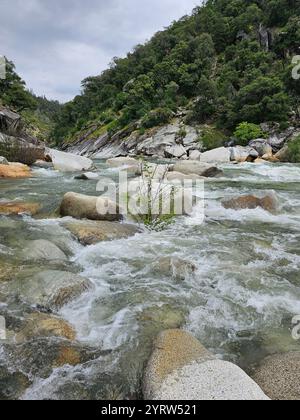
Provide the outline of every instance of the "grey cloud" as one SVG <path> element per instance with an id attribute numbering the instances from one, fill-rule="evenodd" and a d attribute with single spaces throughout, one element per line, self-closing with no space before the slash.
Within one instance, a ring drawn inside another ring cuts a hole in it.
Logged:
<path id="1" fill-rule="evenodd" d="M 202 1 L 192 0 L 53 0 L 1 0 L 0 9 L 0 55 L 5 55 L 14 61 L 18 71 L 27 83 L 28 87 L 38 94 L 62 101 L 67 101 L 80 92 L 80 81 L 90 75 L 98 74 L 106 68 L 112 57 L 117 56 L 122 56 L 138 43 L 142 43 L 157 31 L 168 25 L 174 20 L 189 12 Z"/>

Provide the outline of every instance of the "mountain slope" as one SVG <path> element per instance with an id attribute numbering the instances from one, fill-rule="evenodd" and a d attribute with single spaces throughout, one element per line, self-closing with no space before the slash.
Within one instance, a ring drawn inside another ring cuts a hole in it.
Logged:
<path id="1" fill-rule="evenodd" d="M 113 136 L 119 129 L 136 129 L 136 121 L 141 131 L 169 122 L 180 109 L 188 110 L 185 121 L 192 124 L 211 123 L 230 132 L 241 122 L 258 123 L 269 121 L 280 122 L 283 126 L 291 117 L 299 118 L 299 103 L 300 83 L 292 79 L 291 57 L 299 52 L 300 38 L 300 6 L 298 0 L 210 0 L 194 10 L 191 16 L 186 16 L 163 31 L 158 33 L 145 45 L 139 45 L 123 59 L 115 58 L 110 67 L 99 76 L 86 78 L 82 83 L 82 94 L 64 106 L 52 134 L 58 144 L 65 142 L 72 143 L 81 139 L 96 139 L 106 132 Z"/>

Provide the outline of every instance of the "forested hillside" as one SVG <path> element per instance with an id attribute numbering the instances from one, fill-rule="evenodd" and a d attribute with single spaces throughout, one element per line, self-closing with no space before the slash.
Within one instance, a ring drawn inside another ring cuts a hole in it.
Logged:
<path id="1" fill-rule="evenodd" d="M 179 108 L 188 109 L 187 122 L 192 123 L 210 122 L 216 124 L 219 128 L 231 131 L 241 122 L 258 123 L 269 121 L 279 122 L 284 126 L 288 119 L 299 114 L 299 102 L 300 84 L 291 77 L 292 67 L 292 56 L 299 53 L 300 39 L 300 2 L 296 0 L 208 0 L 204 5 L 195 8 L 191 16 L 186 16 L 155 36 L 144 45 L 138 45 L 124 58 L 114 58 L 109 68 L 97 77 L 89 77 L 82 82 L 82 94 L 64 106 L 52 134 L 58 144 L 67 139 L 72 140 L 78 133 L 88 131 L 92 127 L 97 127 L 97 133 L 107 130 L 113 133 L 135 121 L 141 120 L 141 129 L 146 129 L 169 121 Z"/>
<path id="2" fill-rule="evenodd" d="M 7 107 L 21 115 L 25 123 L 26 129 L 30 134 L 35 136 L 40 140 L 44 141 L 49 139 L 51 132 L 54 128 L 57 117 L 61 109 L 61 106 L 58 101 L 51 101 L 43 97 L 39 97 L 37 96 L 26 88 L 26 84 L 17 73 L 13 62 L 8 60 L 6 62 L 6 79 L 0 79 L 0 105 Z"/>

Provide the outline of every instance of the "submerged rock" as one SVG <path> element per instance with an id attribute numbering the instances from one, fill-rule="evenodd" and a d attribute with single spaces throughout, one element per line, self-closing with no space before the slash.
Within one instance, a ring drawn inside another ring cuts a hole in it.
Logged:
<path id="1" fill-rule="evenodd" d="M 24 178 L 28 178 L 31 176 L 31 172 L 29 167 L 25 165 L 19 164 L 8 164 L 10 165 L 4 164 L 0 164 L 0 178 L 10 178 L 15 179 Z"/>
<path id="2" fill-rule="evenodd" d="M 66 256 L 61 249 L 51 242 L 46 240 L 36 240 L 34 241 L 29 241 L 24 249 L 22 253 L 25 259 L 33 260 L 64 261 L 68 261 Z"/>
<path id="3" fill-rule="evenodd" d="M 289 352 L 287 353 L 274 355 L 268 357 L 260 363 L 259 367 L 255 369 L 252 377 L 272 400 L 300 400 L 300 352 Z"/>
<path id="4" fill-rule="evenodd" d="M 159 307 L 157 306 L 150 307 L 144 310 L 138 317 L 139 321 L 149 328 L 150 325 L 157 329 L 157 332 L 168 329 L 174 329 L 179 328 L 183 326 L 185 322 L 185 314 L 180 310 L 173 307 L 169 305 L 163 305 Z"/>
<path id="5" fill-rule="evenodd" d="M 188 333 L 180 330 L 167 330 L 160 334 L 155 344 L 153 353 L 146 370 L 144 378 L 144 398 L 148 400 L 269 400 L 255 382 L 250 378 L 238 367 L 230 363 L 224 361 L 218 360 L 202 346 L 200 342 Z"/>
<path id="6" fill-rule="evenodd" d="M 74 222 L 66 223 L 65 226 L 83 245 L 93 245 L 100 242 L 105 241 L 111 241 L 111 240 L 127 238 L 136 234 L 140 232 L 139 228 L 132 224 L 124 224 L 113 222 L 98 221 L 100 222 Z"/>
<path id="7" fill-rule="evenodd" d="M 23 301 L 29 304 L 55 311 L 60 309 L 69 302 L 77 298 L 92 287 L 92 283 L 87 279 L 79 275 L 70 272 L 51 270 L 41 271 L 35 274 L 30 270 L 23 270 L 14 280 L 4 284 L 2 289 L 5 294 L 12 295 L 16 295 Z"/>
<path id="8" fill-rule="evenodd" d="M 73 217 L 77 219 L 85 219 L 105 221 L 118 221 L 122 219 L 119 206 L 114 202 L 108 198 L 102 197 L 90 196 L 69 192 L 64 197 L 60 207 L 60 215 L 64 217 L 68 216 Z"/>
<path id="9" fill-rule="evenodd" d="M 199 176 L 208 177 L 214 177 L 222 174 L 223 172 L 216 167 L 211 165 L 211 164 L 205 162 L 193 161 L 181 161 L 183 162 L 179 162 L 174 165 L 174 172 L 178 172 L 187 175 L 195 174 Z"/>
<path id="10" fill-rule="evenodd" d="M 65 366 L 74 366 L 85 363 L 100 357 L 105 352 L 80 344 L 82 343 L 75 342 L 58 337 L 43 337 L 34 339 L 18 345 L 8 345 L 4 346 L 4 356 L 9 359 L 10 365 L 17 366 L 26 375 L 30 377 L 48 378 L 52 374 L 53 370 Z"/>
<path id="11" fill-rule="evenodd" d="M 81 156 L 73 154 L 63 152 L 52 149 L 48 149 L 46 153 L 46 157 L 53 163 L 54 169 L 63 172 L 67 172 L 86 171 L 90 170 L 93 166 L 93 162 L 91 159 Z"/>
<path id="12" fill-rule="evenodd" d="M 187 175 L 179 172 L 176 172 L 172 171 L 174 172 L 169 172 L 167 175 L 167 180 L 170 182 L 177 182 L 190 181 L 194 181 L 204 179 L 204 178 L 200 176 L 195 174 L 191 174 Z"/>
<path id="13" fill-rule="evenodd" d="M 99 180 L 100 176 L 100 175 L 94 172 L 88 172 L 81 174 L 75 177 L 76 180 Z"/>
<path id="14" fill-rule="evenodd" d="M 4 366 L 0 366 L 0 400 L 3 401 L 12 400 L 16 400 L 20 399 L 26 390 L 31 384 L 27 376 L 22 373 L 18 371 L 14 371 Z"/>
<path id="15" fill-rule="evenodd" d="M 67 322 L 57 317 L 45 314 L 39 313 L 34 313 L 27 316 L 25 320 L 25 326 L 16 334 L 15 339 L 16 343 L 21 343 L 35 338 L 42 337 L 59 337 L 74 341 L 76 337 L 76 333 L 73 327 Z"/>
<path id="16" fill-rule="evenodd" d="M 192 262 L 182 259 L 178 257 L 164 257 L 159 259 L 159 260 L 155 265 L 155 270 L 164 275 L 169 275 L 178 280 L 185 280 L 188 276 L 193 275 L 196 270 L 196 266 Z"/>
<path id="17" fill-rule="evenodd" d="M 20 215 L 22 214 L 33 215 L 37 214 L 41 207 L 40 204 L 36 203 L 11 202 L 10 202 L 0 202 L 0 214 L 9 215 Z"/>
<path id="18" fill-rule="evenodd" d="M 271 213 L 275 213 L 278 209 L 278 202 L 275 194 L 269 194 L 264 197 L 260 198 L 252 195 L 248 195 L 236 198 L 232 198 L 231 200 L 223 201 L 222 204 L 224 208 L 229 209 L 237 210 L 248 209 L 255 209 L 260 207 L 267 211 Z"/>

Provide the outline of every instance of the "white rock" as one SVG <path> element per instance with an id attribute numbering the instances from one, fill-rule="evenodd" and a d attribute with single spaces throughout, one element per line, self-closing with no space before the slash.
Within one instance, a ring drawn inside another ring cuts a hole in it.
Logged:
<path id="1" fill-rule="evenodd" d="M 173 146 L 167 146 L 165 149 L 165 156 L 168 158 L 181 158 L 186 155 L 187 155 L 187 152 L 185 148 L 181 145 L 175 145 Z"/>
<path id="2" fill-rule="evenodd" d="M 120 157 L 116 158 L 108 159 L 106 163 L 111 167 L 114 168 L 118 168 L 124 166 L 132 166 L 136 165 L 136 167 L 139 163 L 136 159 L 128 157 Z"/>
<path id="3" fill-rule="evenodd" d="M 146 369 L 143 384 L 144 398 L 148 400 L 268 400 L 268 398 L 254 381 L 249 377 L 238 367 L 230 363 L 219 360 L 213 355 L 197 340 L 190 334 L 182 330 L 175 329 L 163 331 L 156 340 L 153 352 Z"/>
<path id="4" fill-rule="evenodd" d="M 214 149 L 210 151 L 201 154 L 200 161 L 203 162 L 211 163 L 215 162 L 220 163 L 229 163 L 231 159 L 231 153 L 229 148 L 222 147 L 220 148 Z"/>
<path id="5" fill-rule="evenodd" d="M 50 156 L 53 163 L 54 169 L 63 172 L 67 172 L 86 171 L 90 170 L 93 166 L 93 162 L 91 159 L 77 155 L 72 154 L 59 151 L 52 149 L 48 149 L 45 156 Z"/>
<path id="6" fill-rule="evenodd" d="M 174 165 L 174 171 L 177 172 L 184 173 L 182 174 L 188 175 L 195 174 L 199 176 L 209 177 L 213 177 L 221 174 L 223 172 L 213 165 L 205 162 L 195 161 L 190 161 L 192 160 L 188 161 L 185 161 L 179 162 Z"/>
<path id="7" fill-rule="evenodd" d="M 192 150 L 191 152 L 190 150 L 189 159 L 191 160 L 200 161 L 201 156 L 201 152 L 197 150 Z"/>
<path id="8" fill-rule="evenodd" d="M 269 400 L 257 384 L 243 371 L 237 366 L 231 363 L 219 360 L 212 360 L 202 363 L 193 363 L 184 367 L 180 370 L 174 372 L 162 383 L 161 388 L 158 393 L 154 396 L 154 400 L 182 400 L 215 401 L 240 401 Z"/>

